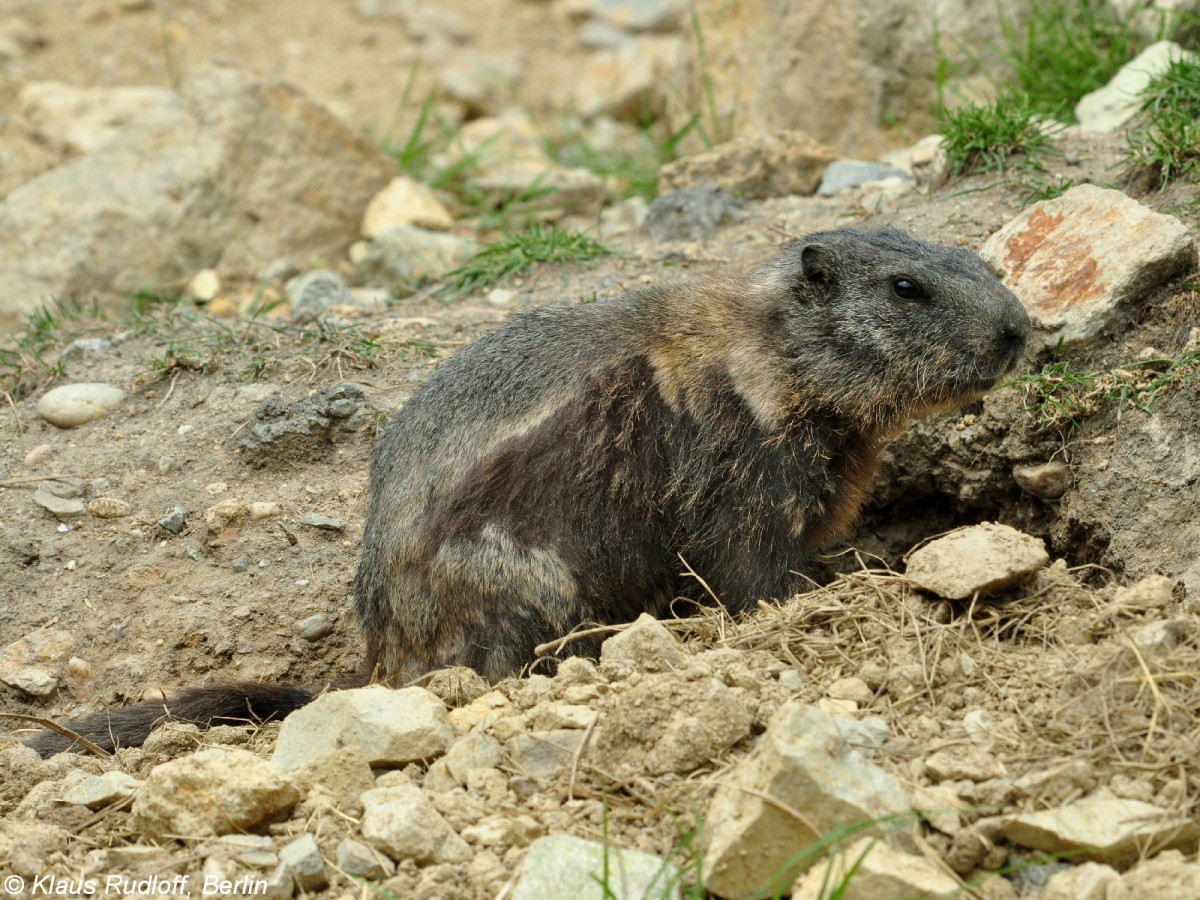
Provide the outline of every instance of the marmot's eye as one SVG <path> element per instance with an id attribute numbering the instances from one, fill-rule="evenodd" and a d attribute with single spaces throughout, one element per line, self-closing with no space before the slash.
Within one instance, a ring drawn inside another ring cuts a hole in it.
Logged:
<path id="1" fill-rule="evenodd" d="M 921 287 L 911 278 L 904 276 L 900 276 L 892 279 L 892 289 L 894 293 L 898 298 L 906 300 L 925 300 L 929 298 Z"/>

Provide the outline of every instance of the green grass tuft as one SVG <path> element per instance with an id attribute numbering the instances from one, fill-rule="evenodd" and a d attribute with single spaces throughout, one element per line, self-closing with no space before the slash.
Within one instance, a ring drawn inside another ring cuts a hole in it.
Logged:
<path id="1" fill-rule="evenodd" d="M 574 230 L 550 228 L 535 224 L 524 231 L 500 240 L 482 250 L 461 266 L 447 274 L 448 281 L 444 290 L 454 296 L 461 296 L 473 290 L 498 284 L 529 270 L 538 263 L 559 263 L 565 265 L 612 254 L 610 250 L 594 239 Z"/>
<path id="2" fill-rule="evenodd" d="M 1200 176 L 1200 63 L 1189 59 L 1181 59 L 1173 62 L 1165 72 L 1151 81 L 1143 95 L 1144 123 L 1129 134 L 1129 162 L 1133 167 L 1152 170 L 1162 188 L 1177 180 L 1194 181 Z"/>
<path id="3" fill-rule="evenodd" d="M 1116 14 L 1107 0 L 1033 0 L 1029 5 L 1029 21 L 1025 28 L 1019 28 L 1010 20 L 1002 20 L 1004 58 L 1020 91 L 1025 94 L 1034 113 L 1069 123 L 1074 121 L 1074 107 L 1084 95 L 1105 85 L 1118 70 L 1146 46 L 1147 41 L 1133 29 L 1132 20 L 1136 9 L 1125 15 Z M 1164 18 L 1161 30 L 1165 33 L 1168 21 Z"/>
<path id="4" fill-rule="evenodd" d="M 942 148 L 947 155 L 951 175 L 993 171 L 1004 175 L 1014 164 L 1024 168 L 1036 168 L 1049 146 L 1049 139 L 1028 98 L 1018 94 L 1006 92 L 999 95 L 990 103 L 968 105 L 944 112 L 940 130 L 943 136 Z"/>

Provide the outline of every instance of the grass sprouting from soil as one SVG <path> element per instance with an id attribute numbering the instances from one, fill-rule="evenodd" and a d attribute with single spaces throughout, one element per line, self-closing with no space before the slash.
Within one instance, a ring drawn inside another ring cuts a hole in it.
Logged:
<path id="1" fill-rule="evenodd" d="M 1129 164 L 1134 167 L 1151 170 L 1162 188 L 1177 180 L 1193 181 L 1200 177 L 1200 62 L 1184 58 L 1172 62 L 1166 71 L 1152 80 L 1143 94 L 1143 122 L 1129 134 Z"/>
<path id="2" fill-rule="evenodd" d="M 946 154 L 950 174 L 955 175 L 977 172 L 996 172 L 1003 175 L 1013 168 L 1036 168 L 1049 146 L 1049 137 L 1028 98 L 1018 93 L 1006 92 L 987 103 L 971 104 L 945 112 L 941 123 L 942 147 Z"/>
<path id="3" fill-rule="evenodd" d="M 1200 348 L 1193 348 L 1177 358 L 1154 358 L 1140 359 L 1108 371 L 1079 370 L 1068 360 L 1057 360 L 1044 366 L 1040 372 L 1023 375 L 1009 384 L 1022 391 L 1025 410 L 1045 426 L 1063 429 L 1111 409 L 1116 409 L 1118 416 L 1127 408 L 1148 412 L 1159 393 L 1185 380 L 1200 375 Z"/>
<path id="4" fill-rule="evenodd" d="M 1002 18 L 1004 60 L 1011 72 L 1015 84 L 1028 99 L 1031 110 L 1038 115 L 1051 117 L 1067 123 L 1074 121 L 1074 107 L 1084 95 L 1105 85 L 1118 70 L 1146 46 L 1147 42 L 1132 25 L 1137 8 L 1126 14 L 1118 14 L 1107 0 L 1035 0 L 1029 4 L 1029 22 L 1022 28 L 1010 18 Z M 1169 21 L 1164 16 L 1159 31 L 1165 33 Z"/>
<path id="5" fill-rule="evenodd" d="M 447 282 L 444 292 L 453 297 L 463 296 L 471 291 L 500 284 L 531 269 L 539 263 L 555 263 L 563 265 L 590 260 L 612 254 L 610 250 L 598 241 L 577 231 L 533 224 L 524 231 L 499 240 L 486 247 L 461 266 L 446 274 Z"/>

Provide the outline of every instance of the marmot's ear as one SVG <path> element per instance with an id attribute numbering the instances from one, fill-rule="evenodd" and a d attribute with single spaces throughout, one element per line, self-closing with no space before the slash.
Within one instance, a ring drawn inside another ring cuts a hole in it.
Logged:
<path id="1" fill-rule="evenodd" d="M 813 243 L 804 246 L 801 252 L 801 263 L 804 276 L 807 280 L 817 285 L 828 287 L 834 285 L 836 268 L 834 254 L 831 248 L 824 244 L 818 243 Z"/>

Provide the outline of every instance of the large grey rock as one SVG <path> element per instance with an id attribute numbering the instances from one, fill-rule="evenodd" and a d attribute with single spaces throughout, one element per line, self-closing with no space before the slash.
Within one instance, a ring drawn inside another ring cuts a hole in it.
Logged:
<path id="1" fill-rule="evenodd" d="M 442 701 L 424 689 L 415 687 L 395 691 L 377 685 L 365 688 L 326 693 L 286 718 L 281 728 L 272 762 L 278 769 L 291 769 L 344 746 L 357 746 L 371 766 L 399 766 L 441 756 L 457 736 Z"/>
<path id="2" fill-rule="evenodd" d="M 434 863 L 464 863 L 473 856 L 471 849 L 438 812 L 421 789 L 411 785 L 375 788 L 361 795 L 364 812 L 361 822 L 361 834 L 370 844 L 380 849 L 397 862 L 411 858 L 419 865 Z"/>
<path id="3" fill-rule="evenodd" d="M 232 748 L 213 748 L 161 764 L 151 771 L 134 801 L 133 818 L 135 830 L 149 837 L 161 839 L 178 835 L 191 837 L 218 835 L 249 830 L 286 816 L 299 800 L 299 792 L 285 775 L 251 752 Z"/>
<path id="4" fill-rule="evenodd" d="M 37 411 L 43 419 L 61 428 L 70 428 L 104 416 L 119 408 L 126 396 L 125 390 L 104 383 L 78 383 L 56 387 L 47 392 L 38 400 Z"/>
<path id="5" fill-rule="evenodd" d="M 428 281 L 437 279 L 466 262 L 479 248 L 474 242 L 456 235 L 431 231 L 411 225 L 401 225 L 380 232 L 368 243 L 355 244 L 352 254 L 355 280 L 388 287 L 407 288 Z"/>
<path id="6" fill-rule="evenodd" d="M 252 78 L 234 69 L 207 67 L 196 70 L 171 102 L 151 108 L 130 120 L 105 144 L 13 190 L 0 204 L 0 329 L 13 326 L 48 296 L 128 294 L 164 280 L 185 280 L 202 267 L 252 271 L 285 254 L 313 255 L 336 249 L 356 235 L 364 205 L 396 173 L 395 163 L 289 84 Z"/>
<path id="7" fill-rule="evenodd" d="M 1106 85 L 1084 96 L 1076 105 L 1075 114 L 1083 131 L 1095 133 L 1113 131 L 1128 123 L 1137 113 L 1143 101 L 1141 94 L 1153 78 L 1165 72 L 1172 62 L 1186 58 L 1195 61 L 1197 57 L 1172 41 L 1160 41 L 1148 47 L 1119 70 Z"/>
<path id="8" fill-rule="evenodd" d="M 799 873 L 794 861 L 799 853 L 839 827 L 875 820 L 863 836 L 877 836 L 888 832 L 887 817 L 905 818 L 911 809 L 904 791 L 891 777 L 851 748 L 832 715 L 793 701 L 780 708 L 752 752 L 731 770 L 714 796 L 706 815 L 708 831 L 703 867 L 704 887 L 712 893 L 735 900 L 765 897 L 788 887 Z M 900 828 L 912 823 L 899 821 Z"/>
<path id="9" fill-rule="evenodd" d="M 909 556 L 905 576 L 921 588 L 948 599 L 967 599 L 976 594 L 992 593 L 1021 582 L 1049 563 L 1049 556 L 1041 539 L 1027 535 L 1009 526 L 988 522 L 960 528 L 921 547 Z"/>
<path id="10" fill-rule="evenodd" d="M 1174 275 L 1189 268 L 1196 259 L 1196 242 L 1185 225 L 1175 217 L 1155 212 L 1120 192 L 1091 185 L 1078 185 L 1057 198 L 1031 205 L 990 237 L 980 252 L 986 262 L 1022 301 L 1039 327 L 1035 333 L 1048 345 L 1061 339 L 1066 346 L 1083 344 L 1105 330 L 1123 325 L 1133 313 L 1135 303 Z"/>
<path id="11" fill-rule="evenodd" d="M 650 897 L 667 899 L 680 897 L 678 870 L 673 864 L 653 855 L 566 835 L 553 835 L 538 839 L 530 847 L 521 865 L 511 896 L 513 900 L 556 900 L 569 897 L 576 900 L 639 900 Z"/>
<path id="12" fill-rule="evenodd" d="M 1070 853 L 1073 859 L 1093 861 L 1123 868 L 1137 860 L 1169 848 L 1193 848 L 1200 835 L 1200 825 L 1195 820 L 1145 802 L 1118 798 L 1106 789 L 1101 789 L 1089 796 L 1063 807 L 1015 815 L 1003 825 L 1003 835 L 1017 845 L 1048 853 Z"/>

